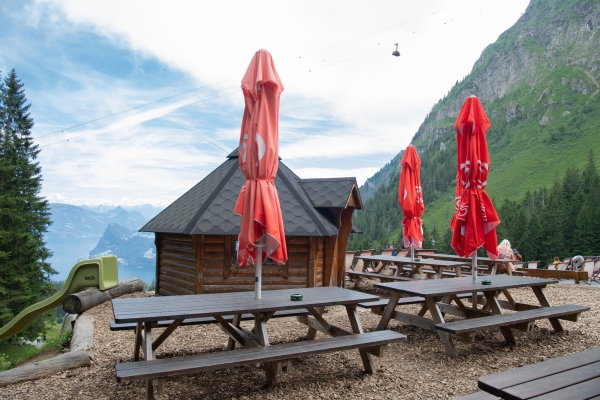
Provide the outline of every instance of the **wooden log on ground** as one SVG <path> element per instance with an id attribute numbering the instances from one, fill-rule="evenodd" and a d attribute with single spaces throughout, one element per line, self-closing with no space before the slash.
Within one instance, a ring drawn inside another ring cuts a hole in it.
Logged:
<path id="1" fill-rule="evenodd" d="M 72 294 L 66 297 L 63 302 L 63 310 L 70 314 L 79 314 L 104 302 L 123 295 L 140 291 L 142 291 L 144 284 L 140 279 L 136 278 L 131 279 L 120 282 L 117 287 L 104 291 L 102 291 L 96 288 L 92 288 L 84 291 Z"/>
<path id="2" fill-rule="evenodd" d="M 89 367 L 91 363 L 88 351 L 80 350 L 63 354 L 56 357 L 5 371 L 0 372 L 0 387 L 20 382 L 34 380 L 42 378 L 65 370 L 81 367 Z"/>
<path id="3" fill-rule="evenodd" d="M 89 351 L 93 349 L 94 327 L 94 320 L 92 316 L 84 314 L 77 317 L 74 324 L 73 333 L 70 345 L 70 352 L 81 351 Z"/>

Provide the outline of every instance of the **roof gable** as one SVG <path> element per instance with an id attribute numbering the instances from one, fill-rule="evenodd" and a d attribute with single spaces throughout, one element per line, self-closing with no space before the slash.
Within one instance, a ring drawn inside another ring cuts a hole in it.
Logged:
<path id="1" fill-rule="evenodd" d="M 229 154 L 225 162 L 145 225 L 139 231 L 203 235 L 239 235 L 241 221 L 241 217 L 232 212 L 245 179 L 239 168 L 236 151 Z M 307 236 L 324 237 L 338 235 L 338 228 L 316 209 L 315 198 L 322 207 L 338 207 L 338 205 L 322 205 L 325 204 L 344 204 L 340 207 L 345 208 L 353 186 L 348 183 L 350 179 L 356 186 L 356 180 L 352 178 L 332 178 L 332 180 L 302 180 L 280 161 L 275 181 L 280 203 L 286 236 Z M 332 197 L 320 193 L 328 191 L 331 186 L 335 187 L 335 193 Z M 307 187 L 311 193 L 307 193 Z"/>

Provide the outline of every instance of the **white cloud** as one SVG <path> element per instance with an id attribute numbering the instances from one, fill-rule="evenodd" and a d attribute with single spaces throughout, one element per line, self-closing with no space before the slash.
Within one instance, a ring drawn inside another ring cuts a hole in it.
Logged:
<path id="1" fill-rule="evenodd" d="M 41 32 L 49 47 L 58 45 L 64 56 L 49 56 L 24 38 L 24 45 L 0 50 L 0 64 L 29 59 L 28 68 L 59 78 L 61 85 L 43 84 L 30 98 L 38 112 L 36 132 L 38 136 L 208 84 L 212 86 L 39 140 L 42 146 L 70 137 L 70 141 L 44 147 L 41 156 L 44 178 L 44 194 L 51 198 L 98 204 L 99 199 L 113 204 L 126 200 L 168 204 L 224 161 L 227 153 L 237 146 L 243 106 L 239 82 L 255 50 L 266 47 L 272 54 L 286 90 L 282 94 L 280 131 L 281 157 L 300 168 L 294 170 L 299 176 L 355 176 L 361 184 L 408 144 L 427 113 L 455 82 L 467 74 L 483 49 L 516 21 L 529 0 L 446 0 L 390 2 L 382 1 L 270 1 L 198 2 L 37 0 L 16 16 Z M 346 169 L 348 158 L 367 158 L 369 167 Z M 101 67 L 87 59 L 106 54 Z M 73 37 L 82 40 L 80 47 L 66 46 Z M 402 57 L 392 57 L 397 42 Z M 318 160 L 328 160 L 327 169 L 317 164 Z"/>

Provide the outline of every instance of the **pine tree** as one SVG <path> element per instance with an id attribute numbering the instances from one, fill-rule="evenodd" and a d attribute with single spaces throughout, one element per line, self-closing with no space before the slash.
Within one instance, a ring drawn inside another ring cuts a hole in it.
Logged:
<path id="1" fill-rule="evenodd" d="M 40 165 L 37 159 L 40 150 L 33 142 L 31 131 L 34 124 L 29 112 L 30 107 L 25 96 L 24 85 L 17 77 L 16 73 L 13 69 L 5 79 L 0 90 L 0 323 L 5 324 L 14 316 L 28 306 L 39 301 L 50 294 L 53 288 L 48 276 L 57 273 L 45 260 L 51 256 L 43 241 L 43 235 L 50 223 L 48 202 L 40 196 L 42 178 Z M 46 331 L 46 325 L 52 318 L 49 312 L 29 326 L 21 335 L 29 337 L 34 337 Z"/>

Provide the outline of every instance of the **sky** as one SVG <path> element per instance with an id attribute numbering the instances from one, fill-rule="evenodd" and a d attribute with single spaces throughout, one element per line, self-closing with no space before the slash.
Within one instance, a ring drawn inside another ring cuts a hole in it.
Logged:
<path id="1" fill-rule="evenodd" d="M 43 178 L 42 195 L 53 203 L 123 205 L 151 204 L 166 207 L 214 170 L 238 144 L 244 104 L 240 82 L 256 50 L 263 48 L 269 50 L 285 88 L 281 96 L 279 133 L 280 157 L 300 178 L 356 177 L 359 186 L 405 148 L 434 104 L 470 72 L 483 50 L 516 22 L 528 6 L 528 0 L 450 0 L 356 1 L 352 0 L 252 1 L 151 1 L 3 0 L 0 4 L 0 77 L 14 68 L 24 84 L 35 125 L 31 133 L 41 150 L 39 157 Z M 401 57 L 393 57 L 396 44 Z"/>

